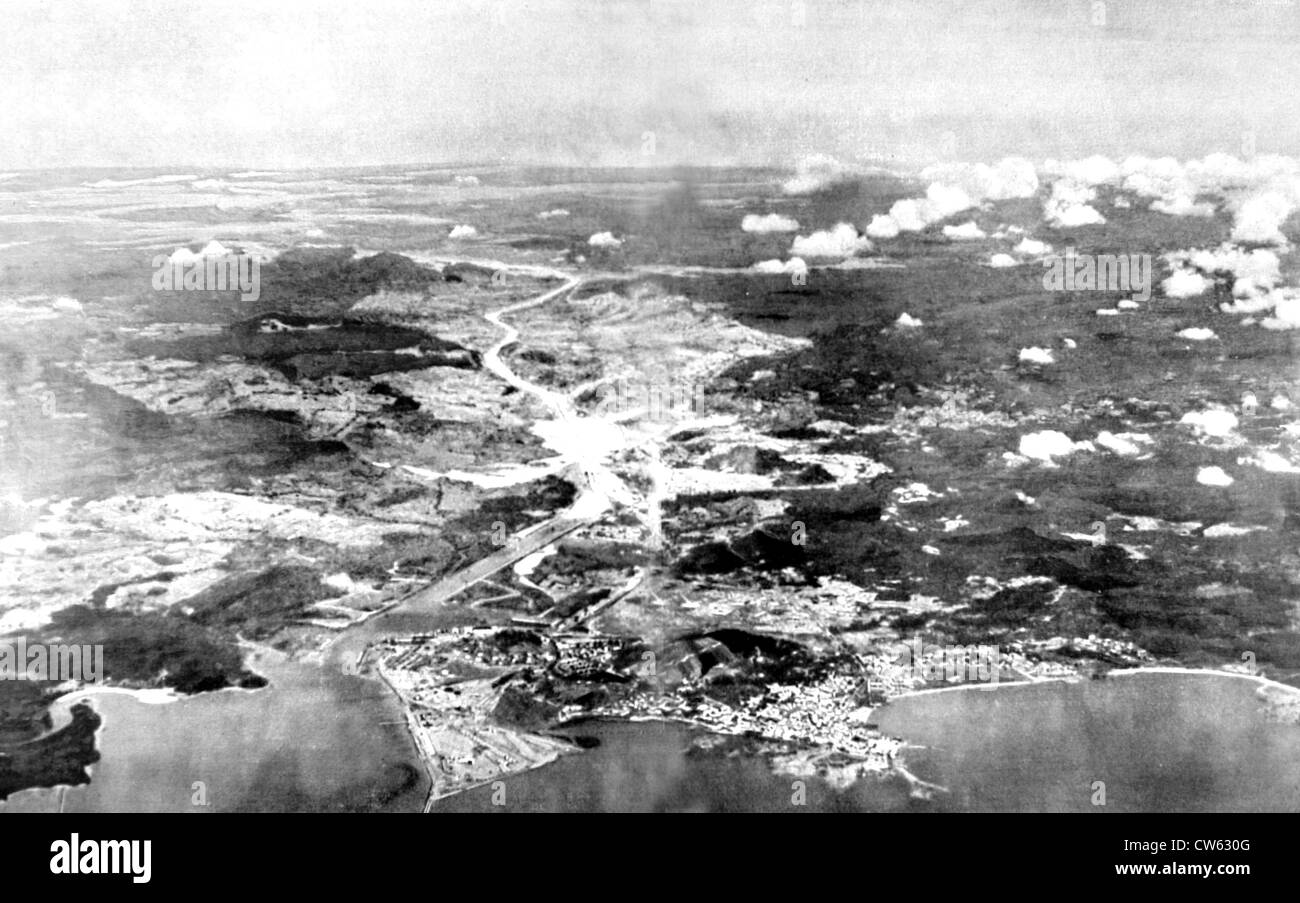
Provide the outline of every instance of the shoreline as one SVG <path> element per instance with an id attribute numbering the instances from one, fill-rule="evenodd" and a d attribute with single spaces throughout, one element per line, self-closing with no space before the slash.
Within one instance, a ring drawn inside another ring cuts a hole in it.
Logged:
<path id="1" fill-rule="evenodd" d="M 1104 678 L 1150 674 L 1202 675 L 1245 679 L 1256 683 L 1263 687 L 1273 687 L 1300 696 L 1300 688 L 1257 675 L 1212 668 L 1185 668 L 1163 665 L 1159 666 L 1115 669 L 1104 673 Z M 1064 675 L 1032 680 L 1003 681 L 982 683 L 968 683 L 947 687 L 938 687 L 904 692 L 891 697 L 885 703 L 872 709 L 874 712 L 898 700 L 935 694 L 959 691 L 973 691 L 990 692 L 1002 687 L 1030 686 L 1058 683 L 1083 683 L 1091 679 L 1082 675 Z"/>

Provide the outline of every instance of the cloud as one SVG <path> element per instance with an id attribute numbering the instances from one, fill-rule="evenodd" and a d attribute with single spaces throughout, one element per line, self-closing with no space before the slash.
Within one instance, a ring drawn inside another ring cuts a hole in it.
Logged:
<path id="1" fill-rule="evenodd" d="M 1171 157 L 1153 158 L 1130 156 L 1118 165 L 1102 155 L 1069 162 L 1047 161 L 1043 168 L 1057 174 L 1064 190 L 1074 191 L 1106 185 L 1113 185 L 1144 198 L 1151 198 L 1150 209 L 1167 215 L 1209 217 L 1215 213 L 1215 204 L 1197 199 L 1202 194 L 1220 193 L 1225 184 L 1240 182 L 1247 167 L 1229 156 L 1220 154 L 1207 157 L 1205 161 L 1183 164 Z M 1094 198 L 1081 196 L 1068 200 L 1058 194 L 1061 202 L 1053 219 L 1067 225 L 1085 225 L 1098 222 L 1092 214 L 1076 209 Z M 1131 206 L 1126 198 L 1116 197 L 1114 206 L 1121 208 Z"/>
<path id="2" fill-rule="evenodd" d="M 935 181 L 927 188 L 926 197 L 920 208 L 930 223 L 941 220 L 975 206 L 976 201 L 959 186 Z"/>
<path id="3" fill-rule="evenodd" d="M 982 239 L 987 237 L 986 233 L 972 220 L 957 226 L 948 225 L 943 228 L 943 232 L 944 236 L 952 239 L 963 240 L 967 240 Z"/>
<path id="4" fill-rule="evenodd" d="M 1220 197 L 1234 216 L 1232 238 L 1236 241 L 1263 244 L 1285 245 L 1286 240 L 1279 227 L 1300 205 L 1300 165 L 1293 159 L 1276 155 L 1262 155 L 1244 161 L 1227 154 L 1216 153 L 1199 160 L 1189 160 L 1184 164 L 1171 157 L 1153 159 L 1139 156 L 1129 157 L 1121 166 L 1124 189 L 1152 199 L 1151 209 L 1175 215 L 1207 216 L 1213 214 L 1214 204 L 1196 199 L 1203 197 Z"/>
<path id="5" fill-rule="evenodd" d="M 888 216 L 899 231 L 919 231 L 934 223 L 971 208 L 975 203 L 961 187 L 935 182 L 928 187 L 925 198 L 905 199 L 896 202 L 891 206 Z M 882 222 L 882 228 L 888 229 L 888 225 Z"/>
<path id="6" fill-rule="evenodd" d="M 1151 210 L 1173 216 L 1211 217 L 1215 211 L 1214 204 L 1207 202 L 1197 202 L 1190 194 L 1178 194 L 1170 198 L 1160 198 L 1152 202 L 1150 206 Z"/>
<path id="7" fill-rule="evenodd" d="M 448 237 L 451 239 L 457 239 L 472 238 L 478 236 L 478 230 L 474 227 L 470 225 L 461 224 L 453 227 L 450 232 Z"/>
<path id="8" fill-rule="evenodd" d="M 1280 227 L 1296 208 L 1293 200 L 1279 192 L 1269 191 L 1247 198 L 1238 206 L 1231 237 L 1234 241 L 1275 245 L 1287 245 L 1287 240 Z"/>
<path id="9" fill-rule="evenodd" d="M 1238 419 L 1232 412 L 1221 408 L 1212 408 L 1204 411 L 1189 412 L 1180 419 L 1180 424 L 1187 425 L 1200 432 L 1212 436 L 1225 437 L 1231 434 L 1238 426 Z"/>
<path id="10" fill-rule="evenodd" d="M 1039 189 L 1039 179 L 1033 162 L 1021 157 L 1009 157 L 991 166 L 983 163 L 963 163 L 941 164 L 925 168 L 920 175 L 922 179 L 958 188 L 976 202 L 1032 197 Z"/>
<path id="11" fill-rule="evenodd" d="M 795 236 L 790 253 L 793 255 L 808 258 L 841 258 L 850 257 L 862 251 L 869 251 L 873 247 L 870 241 L 859 233 L 853 225 L 846 223 L 839 223 L 833 229 L 814 232 L 808 236 Z"/>
<path id="12" fill-rule="evenodd" d="M 805 273 L 809 270 L 806 263 L 802 258 L 794 257 L 784 262 L 778 259 L 765 260 L 754 264 L 752 268 L 758 272 L 768 274 L 796 274 Z"/>
<path id="13" fill-rule="evenodd" d="M 1024 435 L 1019 442 L 1018 451 L 1021 456 L 1037 460 L 1050 466 L 1054 465 L 1053 458 L 1064 457 L 1081 450 L 1093 451 L 1096 447 L 1090 442 L 1075 442 L 1062 432 L 1051 430 L 1046 430 Z"/>
<path id="14" fill-rule="evenodd" d="M 1214 284 L 1196 271 L 1177 267 L 1162 283 L 1162 288 L 1166 297 L 1175 298 L 1185 298 L 1202 295 Z"/>
<path id="15" fill-rule="evenodd" d="M 1093 207 L 1089 205 L 1069 205 L 1064 207 L 1052 209 L 1048 216 L 1049 221 L 1058 228 L 1071 228 L 1083 226 L 1104 224 L 1106 221 L 1103 215 Z"/>
<path id="16" fill-rule="evenodd" d="M 234 253 L 215 240 L 210 240 L 199 252 L 193 252 L 187 247 L 179 247 L 167 258 L 170 263 L 186 264 L 201 261 L 207 258 L 221 258 Z"/>
<path id="17" fill-rule="evenodd" d="M 1219 306 L 1226 313 L 1256 313 L 1270 309 L 1287 297 L 1290 290 L 1276 288 L 1281 280 L 1280 259 L 1274 251 L 1262 247 L 1248 251 L 1229 242 L 1216 249 L 1185 250 L 1168 253 L 1163 258 L 1169 262 L 1179 280 L 1175 285 L 1175 290 L 1201 294 L 1218 280 L 1231 280 L 1234 301 Z M 1189 295 L 1171 295 L 1175 297 L 1185 297 Z"/>
<path id="18" fill-rule="evenodd" d="M 1051 193 L 1044 203 L 1044 212 L 1048 223 L 1057 228 L 1072 228 L 1081 226 L 1105 224 L 1105 217 L 1088 203 L 1096 198 L 1096 190 L 1090 185 L 1068 179 L 1063 179 L 1053 183 Z"/>
<path id="19" fill-rule="evenodd" d="M 805 195 L 812 194 L 852 178 L 855 174 L 853 170 L 835 158 L 825 154 L 815 154 L 804 158 L 797 165 L 796 174 L 782 184 L 782 191 L 788 195 Z"/>
<path id="20" fill-rule="evenodd" d="M 588 239 L 588 244 L 593 247 L 614 248 L 620 247 L 624 242 L 620 239 L 616 238 L 611 232 L 607 231 L 594 234 Z"/>
<path id="21" fill-rule="evenodd" d="M 900 328 L 908 329 L 915 328 L 919 328 L 924 325 L 921 320 L 913 317 L 905 311 L 895 320 L 895 327 Z"/>
<path id="22" fill-rule="evenodd" d="M 1031 256 L 1038 256 L 1047 254 L 1052 251 L 1052 246 L 1048 243 L 1036 240 L 1026 237 L 1014 248 L 1015 253 Z"/>
<path id="23" fill-rule="evenodd" d="M 873 239 L 888 239 L 896 237 L 900 231 L 897 221 L 887 214 L 878 214 L 873 216 L 866 229 L 866 234 Z"/>
<path id="24" fill-rule="evenodd" d="M 988 264 L 990 267 L 999 268 L 1013 267 L 1017 265 L 1017 261 L 1010 255 L 1003 253 L 997 253 L 991 257 Z"/>
<path id="25" fill-rule="evenodd" d="M 920 173 L 921 178 L 930 182 L 924 198 L 905 198 L 894 203 L 888 213 L 875 215 L 867 228 L 868 237 L 881 239 L 893 238 L 901 231 L 921 231 L 930 225 L 974 207 L 987 200 L 1000 200 L 1033 196 L 1038 191 L 1039 181 L 1034 166 L 1029 160 L 1018 157 L 1009 157 L 992 166 L 982 163 L 948 163 L 928 167 Z"/>
<path id="26" fill-rule="evenodd" d="M 799 230 L 799 223 L 795 219 L 772 213 L 764 216 L 749 214 L 742 219 L 741 227 L 744 232 L 763 234 L 781 232 L 791 232 Z"/>
<path id="27" fill-rule="evenodd" d="M 1273 308 L 1273 316 L 1262 320 L 1260 325 L 1265 329 L 1274 330 L 1287 330 L 1300 328 L 1300 296 L 1291 295 L 1277 299 Z"/>
<path id="28" fill-rule="evenodd" d="M 1261 248 L 1248 251 L 1230 243 L 1224 243 L 1216 249 L 1186 250 L 1169 253 L 1165 258 L 1174 264 L 1188 265 L 1208 274 L 1236 279 L 1233 292 L 1245 294 L 1249 286 L 1264 289 L 1270 288 L 1280 282 L 1280 259 L 1274 251 Z"/>
<path id="29" fill-rule="evenodd" d="M 1019 362 L 1043 365 L 1054 364 L 1056 361 L 1050 349 L 1035 346 L 1020 349 L 1018 356 Z"/>
<path id="30" fill-rule="evenodd" d="M 919 231 L 925 228 L 928 222 L 922 208 L 923 201 L 916 199 L 906 199 L 895 202 L 891 207 L 887 217 L 894 223 L 895 230 L 906 231 Z"/>
<path id="31" fill-rule="evenodd" d="M 1197 483 L 1209 486 L 1224 487 L 1232 485 L 1234 481 L 1221 467 L 1215 466 L 1199 467 L 1196 477 Z"/>
<path id="32" fill-rule="evenodd" d="M 539 212 L 537 218 L 545 220 L 554 218 L 567 217 L 571 214 L 569 210 L 561 208 L 557 208 L 551 210 Z"/>
<path id="33" fill-rule="evenodd" d="M 1177 333 L 1177 337 L 1193 341 L 1205 341 L 1217 339 L 1218 337 L 1212 329 L 1201 327 L 1190 327 L 1182 330 Z"/>

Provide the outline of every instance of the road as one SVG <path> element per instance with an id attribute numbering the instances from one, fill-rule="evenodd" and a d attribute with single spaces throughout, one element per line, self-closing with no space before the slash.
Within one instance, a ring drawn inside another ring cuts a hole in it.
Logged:
<path id="1" fill-rule="evenodd" d="M 510 538 L 502 549 L 404 598 L 393 611 L 400 612 L 417 612 L 440 606 L 475 584 L 552 543 L 571 532 L 592 522 L 588 520 L 567 518 L 561 515 L 533 527 Z"/>

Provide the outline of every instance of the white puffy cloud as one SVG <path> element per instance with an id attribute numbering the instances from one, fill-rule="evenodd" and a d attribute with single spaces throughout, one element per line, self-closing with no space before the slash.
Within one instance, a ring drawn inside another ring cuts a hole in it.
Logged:
<path id="1" fill-rule="evenodd" d="M 1189 412 L 1181 418 L 1180 423 L 1191 427 L 1199 432 L 1212 436 L 1223 437 L 1230 435 L 1238 426 L 1238 420 L 1235 414 L 1228 410 L 1220 408 L 1213 408 L 1202 411 Z"/>
<path id="2" fill-rule="evenodd" d="M 972 220 L 958 226 L 948 225 L 943 227 L 943 233 L 945 237 L 960 240 L 967 240 L 982 239 L 987 237 L 986 233 Z"/>
<path id="3" fill-rule="evenodd" d="M 1022 157 L 1009 157 L 992 166 L 982 163 L 961 163 L 941 164 L 929 167 L 921 172 L 921 179 L 957 187 L 976 202 L 1031 197 L 1037 192 L 1039 185 L 1038 175 L 1032 162 Z"/>
<path id="4" fill-rule="evenodd" d="M 1263 319 L 1260 324 L 1264 329 L 1277 330 L 1287 330 L 1300 328 L 1300 297 L 1292 296 L 1278 299 L 1273 307 L 1273 316 Z"/>
<path id="5" fill-rule="evenodd" d="M 934 223 L 975 206 L 970 196 L 960 187 L 936 182 L 927 187 L 926 197 L 900 200 L 890 207 L 889 216 L 899 230 L 906 231 L 919 231 Z"/>
<path id="6" fill-rule="evenodd" d="M 1196 477 L 1196 481 L 1200 484 L 1209 486 L 1224 487 L 1232 485 L 1234 481 L 1221 467 L 1215 466 L 1199 467 Z"/>
<path id="7" fill-rule="evenodd" d="M 1032 256 L 1038 256 L 1047 254 L 1052 251 L 1052 246 L 1048 243 L 1025 237 L 1021 241 L 1014 249 L 1015 253 Z"/>
<path id="8" fill-rule="evenodd" d="M 1234 241 L 1279 245 L 1287 245 L 1287 240 L 1280 228 L 1296 207 L 1293 200 L 1279 192 L 1269 191 L 1245 199 L 1237 208 L 1234 225 L 1231 236 Z"/>
<path id="9" fill-rule="evenodd" d="M 545 220 L 554 218 L 567 217 L 570 215 L 570 211 L 562 208 L 558 208 L 550 210 L 544 211 L 537 213 L 537 218 Z"/>
<path id="10" fill-rule="evenodd" d="M 778 259 L 765 260 L 754 264 L 752 268 L 757 272 L 769 274 L 785 274 L 806 273 L 808 269 L 806 262 L 802 258 L 794 257 L 784 262 Z"/>
<path id="11" fill-rule="evenodd" d="M 1050 349 L 1035 346 L 1020 349 L 1018 356 L 1018 360 L 1023 363 L 1028 363 L 1042 365 L 1054 364 L 1056 361 Z"/>
<path id="12" fill-rule="evenodd" d="M 1175 298 L 1184 298 L 1196 296 L 1203 294 L 1214 284 L 1197 271 L 1177 267 L 1161 284 L 1166 297 Z"/>
<path id="13" fill-rule="evenodd" d="M 1056 226 L 1060 228 L 1070 228 L 1089 225 L 1098 225 L 1106 223 L 1103 215 L 1093 207 L 1089 205 L 1070 205 L 1053 210 L 1049 216 L 1049 220 Z"/>
<path id="14" fill-rule="evenodd" d="M 799 223 L 795 219 L 774 213 L 763 216 L 750 213 L 742 218 L 741 229 L 746 232 L 763 234 L 781 232 L 791 232 L 799 230 Z"/>
<path id="15" fill-rule="evenodd" d="M 808 236 L 795 236 L 790 253 L 795 256 L 810 258 L 843 258 L 850 257 L 862 251 L 872 250 L 872 243 L 865 237 L 860 235 L 853 225 L 846 223 L 840 223 L 831 229 L 814 232 Z"/>
<path id="16" fill-rule="evenodd" d="M 1173 157 L 1153 158 L 1131 156 L 1121 163 L 1122 189 L 1146 198 L 1167 199 L 1195 193 L 1195 187 L 1187 176 L 1181 163 Z"/>
<path id="17" fill-rule="evenodd" d="M 1245 294 L 1252 290 L 1263 290 L 1273 287 L 1281 280 L 1279 256 L 1273 251 L 1261 248 L 1248 251 L 1226 242 L 1218 248 L 1175 252 L 1168 256 L 1173 261 L 1186 263 L 1206 273 L 1234 277 L 1234 293 Z"/>
<path id="18" fill-rule="evenodd" d="M 1053 183 L 1051 194 L 1044 203 L 1044 212 L 1048 223 L 1057 228 L 1072 228 L 1081 226 L 1105 224 L 1105 217 L 1088 203 L 1096 198 L 1096 190 L 1089 185 L 1068 179 L 1062 179 Z"/>
<path id="19" fill-rule="evenodd" d="M 1233 302 L 1220 305 L 1220 309 L 1226 313 L 1257 313 L 1271 309 L 1291 296 L 1293 289 L 1277 286 L 1281 280 L 1280 259 L 1274 251 L 1264 248 L 1246 250 L 1229 242 L 1215 249 L 1185 250 L 1165 254 L 1165 258 L 1174 268 L 1175 290 L 1190 293 L 1183 295 L 1169 295 L 1173 297 L 1201 294 L 1218 280 L 1232 280 Z"/>
<path id="20" fill-rule="evenodd" d="M 1234 298 L 1233 302 L 1220 304 L 1220 310 L 1225 313 L 1232 314 L 1254 314 L 1274 309 L 1280 304 L 1284 304 L 1296 297 L 1296 289 L 1289 287 L 1284 287 L 1260 292 L 1250 292 Z"/>
<path id="21" fill-rule="evenodd" d="M 876 215 L 866 229 L 871 238 L 893 238 L 901 231 L 917 231 L 976 206 L 986 200 L 999 200 L 1034 196 L 1039 186 L 1038 176 L 1032 163 L 1024 158 L 1009 157 L 992 166 L 981 163 L 954 163 L 931 166 L 921 172 L 921 178 L 930 182 L 924 198 L 909 198 L 896 201 L 887 215 Z"/>
<path id="22" fill-rule="evenodd" d="M 1276 452 L 1268 450 L 1262 450 L 1245 461 L 1270 473 L 1300 473 L 1300 469 L 1286 458 Z M 1240 459 L 1237 463 L 1243 463 Z"/>
<path id="23" fill-rule="evenodd" d="M 472 238 L 478 236 L 478 230 L 473 226 L 464 224 L 460 224 L 453 227 L 450 232 L 448 238 L 454 239 Z"/>
<path id="24" fill-rule="evenodd" d="M 923 201 L 916 199 L 904 199 L 896 202 L 891 206 L 888 216 L 898 230 L 907 231 L 919 231 L 925 228 L 928 222 L 923 212 Z"/>
<path id="25" fill-rule="evenodd" d="M 1177 337 L 1193 341 L 1205 341 L 1217 339 L 1218 337 L 1211 328 L 1199 327 L 1190 327 L 1182 330 L 1177 333 Z"/>
<path id="26" fill-rule="evenodd" d="M 611 232 L 606 231 L 594 234 L 588 239 L 588 244 L 593 247 L 614 248 L 620 247 L 624 241 L 615 237 Z"/>
<path id="27" fill-rule="evenodd" d="M 971 208 L 976 202 L 959 186 L 936 182 L 927 187 L 926 197 L 921 209 L 931 223 Z"/>
<path id="28" fill-rule="evenodd" d="M 1090 442 L 1073 442 L 1066 434 L 1052 430 L 1045 430 L 1025 435 L 1020 439 L 1018 449 L 1020 455 L 1050 465 L 1054 464 L 1054 458 L 1067 456 L 1081 450 L 1093 451 L 1096 447 Z"/>
<path id="29" fill-rule="evenodd" d="M 900 230 L 897 221 L 891 216 L 887 214 L 878 214 L 873 216 L 866 229 L 867 236 L 873 239 L 888 239 L 896 237 Z"/>
<path id="30" fill-rule="evenodd" d="M 988 265 L 994 268 L 1000 268 L 1013 267 L 1017 265 L 1017 261 L 1010 255 L 1003 253 L 996 253 L 990 259 Z"/>
<path id="31" fill-rule="evenodd" d="M 1152 199 L 1151 209 L 1176 215 L 1208 216 L 1213 213 L 1213 203 L 1196 200 L 1201 196 L 1222 198 L 1234 217 L 1233 240 L 1264 244 L 1286 244 L 1280 227 L 1293 210 L 1300 208 L 1300 166 L 1295 159 L 1264 154 L 1244 162 L 1228 154 L 1216 153 L 1184 164 L 1170 157 L 1154 159 L 1137 156 L 1128 158 L 1121 166 L 1124 189 Z"/>
<path id="32" fill-rule="evenodd" d="M 923 326 L 923 322 L 919 319 L 913 317 L 906 312 L 902 312 L 895 322 L 896 328 L 918 328 Z"/>
<path id="33" fill-rule="evenodd" d="M 1173 216 L 1185 216 L 1208 217 L 1213 215 L 1216 207 L 1210 202 L 1197 202 L 1190 194 L 1177 194 L 1170 198 L 1159 198 L 1151 203 L 1150 208 L 1154 211 Z"/>

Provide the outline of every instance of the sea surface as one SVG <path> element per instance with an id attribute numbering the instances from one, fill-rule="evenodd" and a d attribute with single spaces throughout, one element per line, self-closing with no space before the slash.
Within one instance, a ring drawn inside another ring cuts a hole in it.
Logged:
<path id="1" fill-rule="evenodd" d="M 102 759 L 91 767 L 92 781 L 84 786 L 22 791 L 0 806 L 0 811 L 52 811 L 91 812 L 350 811 L 419 811 L 430 787 L 408 732 L 399 703 L 381 683 L 310 664 L 270 661 L 255 654 L 250 667 L 267 677 L 271 686 L 256 691 L 224 690 L 157 704 L 121 692 L 91 694 L 92 704 L 104 719 L 97 740 Z M 57 724 L 66 719 L 67 707 L 85 694 L 71 694 L 52 710 Z"/>
<path id="2" fill-rule="evenodd" d="M 918 796 L 899 775 L 866 778 L 843 790 L 816 779 L 803 780 L 802 804 L 796 804 L 797 776 L 773 774 L 759 757 L 719 755 L 690 749 L 691 731 L 682 725 L 648 722 L 629 724 L 595 723 L 579 729 L 602 745 L 506 781 L 502 807 L 532 811 L 567 810 L 598 811 L 1295 811 L 1300 809 L 1300 726 L 1269 719 L 1255 681 L 1236 676 L 1190 673 L 1119 674 L 1106 679 L 960 689 L 902 697 L 875 712 L 881 731 L 908 741 L 901 760 L 915 777 L 944 789 Z M 491 811 L 502 790 L 488 785 L 439 802 L 434 811 Z"/>

